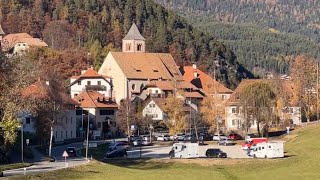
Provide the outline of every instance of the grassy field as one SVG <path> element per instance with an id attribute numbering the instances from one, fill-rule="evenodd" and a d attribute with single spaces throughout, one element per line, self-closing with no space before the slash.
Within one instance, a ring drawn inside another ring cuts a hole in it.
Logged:
<path id="1" fill-rule="evenodd" d="M 14 164 L 0 165 L 0 171 L 3 171 L 13 169 L 21 168 L 30 166 L 33 164 L 27 163 L 16 163 Z"/>
<path id="2" fill-rule="evenodd" d="M 136 179 L 142 180 L 157 179 L 167 180 L 188 179 L 196 180 L 203 179 L 288 179 L 292 180 L 297 179 L 320 179 L 320 126 L 316 125 L 297 130 L 291 135 L 284 138 L 288 142 L 284 145 L 287 157 L 282 159 L 250 159 L 246 160 L 216 159 L 173 160 L 123 160 L 104 162 L 94 161 L 87 165 L 57 171 L 43 174 L 21 177 L 16 177 L 15 179 L 102 179 L 114 179 L 119 180 L 123 179 L 127 180 Z"/>

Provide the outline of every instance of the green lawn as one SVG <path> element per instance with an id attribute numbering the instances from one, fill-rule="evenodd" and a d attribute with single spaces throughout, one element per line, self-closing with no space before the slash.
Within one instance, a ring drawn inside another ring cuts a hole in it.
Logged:
<path id="1" fill-rule="evenodd" d="M 0 165 L 0 171 L 2 171 L 14 169 L 26 167 L 33 165 L 29 163 L 14 163 L 16 164 L 12 164 Z"/>
<path id="2" fill-rule="evenodd" d="M 237 163 L 229 163 L 233 160 L 203 159 L 188 160 L 189 164 L 175 161 L 130 160 L 112 161 L 105 163 L 96 161 L 92 162 L 88 165 L 56 171 L 48 173 L 30 176 L 18 177 L 15 179 L 88 179 L 92 180 L 97 179 L 122 179 L 126 180 L 137 179 L 141 180 L 158 179 L 165 180 L 190 179 L 194 180 L 207 179 L 291 179 L 320 179 L 320 125 L 312 126 L 298 130 L 287 139 L 289 140 L 285 145 L 285 149 L 287 158 L 270 160 L 271 159 L 253 159 L 240 161 Z M 205 165 L 205 161 L 218 162 L 219 165 Z"/>

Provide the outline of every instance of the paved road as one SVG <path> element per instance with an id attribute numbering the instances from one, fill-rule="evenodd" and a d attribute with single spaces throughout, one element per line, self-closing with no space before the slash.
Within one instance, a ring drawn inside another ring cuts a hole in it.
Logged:
<path id="1" fill-rule="evenodd" d="M 67 159 L 67 164 L 65 161 L 63 157 L 62 156 L 63 152 L 65 151 L 67 147 L 74 147 L 77 149 L 79 149 L 83 147 L 83 142 L 79 142 L 81 143 L 74 143 L 67 145 L 53 147 L 52 152 L 52 156 L 56 158 L 56 162 L 48 162 L 43 160 L 43 156 L 33 148 L 33 150 L 37 158 L 36 159 L 33 163 L 35 164 L 29 167 L 11 170 L 4 171 L 4 175 L 5 177 L 10 176 L 15 176 L 29 174 L 41 173 L 60 169 L 70 167 L 86 164 L 88 162 L 84 157 L 68 158 Z M 102 140 L 98 141 L 88 141 L 90 142 L 94 142 L 98 144 L 102 144 L 111 142 L 114 140 Z M 121 141 L 126 139 L 116 139 L 117 141 Z"/>

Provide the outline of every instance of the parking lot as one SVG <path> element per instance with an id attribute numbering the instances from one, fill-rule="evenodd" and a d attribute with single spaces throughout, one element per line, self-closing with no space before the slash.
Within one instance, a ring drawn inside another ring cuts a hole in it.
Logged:
<path id="1" fill-rule="evenodd" d="M 140 153 L 141 151 L 141 157 L 146 158 L 155 158 L 168 159 L 169 157 L 169 152 L 173 146 L 169 143 L 166 144 L 164 144 L 160 145 L 156 144 L 152 146 L 142 146 L 140 151 L 140 148 L 141 147 L 134 147 L 129 151 L 128 152 L 128 158 L 140 158 Z M 221 146 L 214 144 L 210 144 L 206 145 L 203 145 L 199 146 L 199 157 L 205 157 L 205 153 L 207 149 L 212 148 L 219 148 L 223 151 L 227 153 L 229 159 L 230 158 L 249 158 L 251 157 L 247 156 L 246 151 L 241 150 L 241 145 L 227 146 Z"/>

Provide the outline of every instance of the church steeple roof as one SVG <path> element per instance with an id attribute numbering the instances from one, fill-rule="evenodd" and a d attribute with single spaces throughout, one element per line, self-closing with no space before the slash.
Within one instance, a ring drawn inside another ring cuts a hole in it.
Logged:
<path id="1" fill-rule="evenodd" d="M 135 23 L 133 23 L 129 31 L 125 37 L 124 36 L 123 40 L 145 40 L 145 39 L 140 33 Z"/>
<path id="2" fill-rule="evenodd" d="M 0 35 L 5 35 L 5 34 L 1 26 L 1 23 L 0 25 Z"/>

